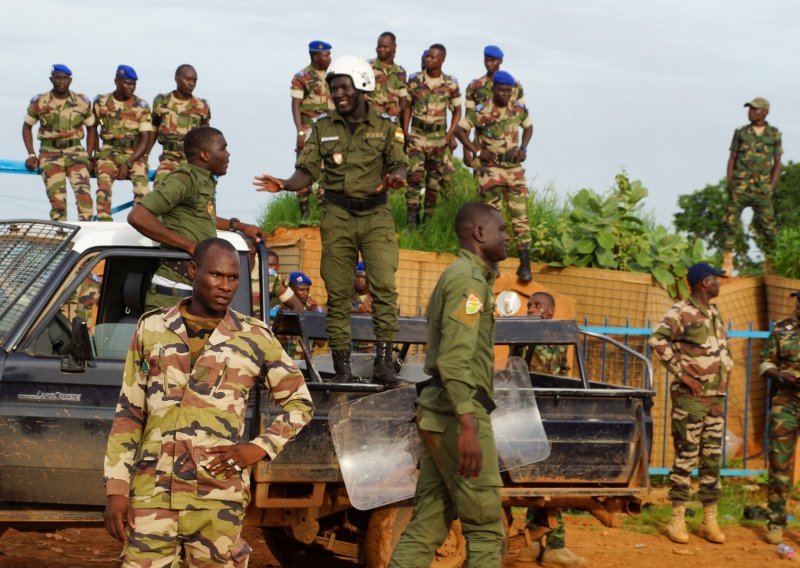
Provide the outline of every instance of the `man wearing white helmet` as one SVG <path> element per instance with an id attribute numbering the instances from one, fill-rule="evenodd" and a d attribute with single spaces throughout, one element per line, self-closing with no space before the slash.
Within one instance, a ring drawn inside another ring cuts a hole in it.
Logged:
<path id="1" fill-rule="evenodd" d="M 343 56 L 330 63 L 326 78 L 336 110 L 318 117 L 307 134 L 306 142 L 296 161 L 294 173 L 286 180 L 262 174 L 254 182 L 260 192 L 298 191 L 317 180 L 326 192 L 321 205 L 320 228 L 323 247 L 320 271 L 328 292 L 328 309 L 326 327 L 334 362 L 336 382 L 350 382 L 352 378 L 350 363 L 350 311 L 355 270 L 360 255 L 370 268 L 367 278 L 373 301 L 373 318 L 375 338 L 375 380 L 390 387 L 398 383 L 392 364 L 392 342 L 398 330 L 395 278 L 399 256 L 394 223 L 387 204 L 387 190 L 401 188 L 406 176 L 406 161 L 403 131 L 396 118 L 387 114 L 379 115 L 366 101 L 365 94 L 374 91 L 375 81 L 373 70 L 366 60 L 353 56 Z"/>

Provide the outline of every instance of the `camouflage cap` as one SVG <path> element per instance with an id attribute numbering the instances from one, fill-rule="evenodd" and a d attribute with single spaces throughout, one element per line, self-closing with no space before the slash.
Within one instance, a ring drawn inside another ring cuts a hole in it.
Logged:
<path id="1" fill-rule="evenodd" d="M 771 104 L 765 98 L 761 97 L 757 97 L 750 101 L 744 104 L 745 107 L 750 107 L 758 109 L 764 109 L 769 110 Z"/>

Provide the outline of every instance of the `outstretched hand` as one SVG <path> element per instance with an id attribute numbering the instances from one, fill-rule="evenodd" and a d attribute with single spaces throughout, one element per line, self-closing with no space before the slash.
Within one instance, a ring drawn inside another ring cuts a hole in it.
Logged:
<path id="1" fill-rule="evenodd" d="M 387 173 L 382 183 L 376 188 L 376 192 L 380 193 L 388 189 L 398 189 L 403 186 L 404 176 L 398 173 Z"/>
<path id="2" fill-rule="evenodd" d="M 279 179 L 266 174 L 260 176 L 256 176 L 253 183 L 256 187 L 256 191 L 266 191 L 272 193 L 278 193 L 284 189 L 285 180 Z"/>

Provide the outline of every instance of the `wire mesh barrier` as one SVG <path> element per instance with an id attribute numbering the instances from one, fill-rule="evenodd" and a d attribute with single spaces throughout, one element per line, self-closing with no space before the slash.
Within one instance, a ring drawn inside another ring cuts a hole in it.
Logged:
<path id="1" fill-rule="evenodd" d="M 723 476 L 761 475 L 767 469 L 767 435 L 770 383 L 758 374 L 761 347 L 770 332 L 753 330 L 752 322 L 747 330 L 729 330 L 729 347 L 734 359 L 735 368 L 744 371 L 734 374 L 729 385 L 725 408 L 726 433 L 723 445 Z M 651 332 L 651 328 L 598 326 L 581 325 L 583 331 L 607 335 L 651 359 L 654 369 L 655 403 L 651 413 L 653 421 L 653 439 L 649 473 L 663 475 L 668 474 L 674 458 L 670 427 L 670 415 L 669 386 L 673 378 L 651 353 L 647 341 Z M 584 356 L 587 373 L 591 381 L 644 389 L 643 379 L 645 375 L 643 362 L 620 349 L 600 339 L 584 335 L 580 347 Z"/>

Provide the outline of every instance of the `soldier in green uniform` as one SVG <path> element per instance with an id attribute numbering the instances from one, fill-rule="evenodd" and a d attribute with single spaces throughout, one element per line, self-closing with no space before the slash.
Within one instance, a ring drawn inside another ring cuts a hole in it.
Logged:
<path id="1" fill-rule="evenodd" d="M 211 127 L 197 127 L 188 132 L 183 143 L 188 161 L 166 177 L 159 190 L 150 193 L 132 209 L 127 221 L 142 234 L 160 243 L 166 250 L 182 250 L 192 255 L 198 242 L 215 237 L 217 230 L 239 230 L 257 243 L 265 240 L 261 228 L 241 222 L 236 218 L 226 219 L 216 216 L 216 195 L 217 177 L 226 174 L 230 155 L 227 149 L 227 143 L 221 131 Z M 192 283 L 188 270 L 188 263 L 182 260 L 162 260 L 152 279 L 151 286 L 146 296 L 146 308 L 171 307 L 181 299 L 191 295 Z"/>
<path id="2" fill-rule="evenodd" d="M 733 270 L 733 250 L 736 234 L 740 225 L 740 217 L 743 209 L 749 206 L 753 211 L 753 226 L 759 240 L 759 245 L 764 255 L 767 272 L 774 247 L 776 228 L 773 198 L 780 174 L 782 149 L 781 131 L 765 121 L 771 105 L 765 98 L 757 97 L 744 105 L 748 110 L 749 124 L 736 130 L 731 144 L 726 177 L 729 198 L 723 222 L 723 269 L 731 274 Z"/>
<path id="3" fill-rule="evenodd" d="M 772 381 L 773 386 L 769 424 L 769 482 L 768 486 L 769 522 L 769 531 L 765 539 L 772 544 L 779 544 L 783 537 L 783 531 L 787 524 L 786 505 L 793 488 L 791 478 L 800 421 L 800 332 L 800 292 L 795 291 L 789 295 L 797 298 L 794 316 L 781 321 L 775 324 L 761 354 L 760 375 Z"/>
<path id="4" fill-rule="evenodd" d="M 457 79 L 441 71 L 446 57 L 446 48 L 440 44 L 433 44 L 428 49 L 425 57 L 424 70 L 409 77 L 407 89 L 410 102 L 403 113 L 403 131 L 409 134 L 408 144 L 409 172 L 406 197 L 407 215 L 407 228 L 412 229 L 419 224 L 422 187 L 426 185 L 424 218 L 430 218 L 436 205 L 444 176 L 448 169 L 446 153 L 456 148 L 455 128 L 461 117 L 461 97 Z M 448 130 L 447 115 L 448 109 L 453 116 Z"/>
<path id="5" fill-rule="evenodd" d="M 350 358 L 350 310 L 354 280 L 354 270 L 360 254 L 370 269 L 367 276 L 373 299 L 373 317 L 376 348 L 374 377 L 383 384 L 391 385 L 397 382 L 392 361 L 392 342 L 398 330 L 395 278 L 399 257 L 394 223 L 387 204 L 387 189 L 401 187 L 406 177 L 403 132 L 394 116 L 380 115 L 366 102 L 365 93 L 374 90 L 374 77 L 371 66 L 360 57 L 346 56 L 333 61 L 326 75 L 336 109 L 329 114 L 318 117 L 297 160 L 295 173 L 287 180 L 265 175 L 256 178 L 257 189 L 271 192 L 299 190 L 318 179 L 325 192 L 321 207 L 320 226 L 322 245 L 321 274 L 328 293 L 328 311 L 326 328 L 338 381 L 352 381 Z"/>
<path id="6" fill-rule="evenodd" d="M 670 498 L 672 502 L 672 516 L 667 528 L 668 538 L 677 543 L 686 544 L 689 538 L 685 523 L 685 504 L 690 500 L 691 472 L 696 466 L 700 471 L 698 499 L 703 503 L 704 515 L 699 534 L 712 543 L 725 543 L 725 536 L 717 524 L 717 503 L 720 493 L 720 473 L 725 422 L 724 412 L 726 391 L 733 362 L 728 347 L 725 325 L 716 306 L 709 302 L 719 294 L 719 277 L 726 273 L 705 263 L 698 263 L 689 268 L 687 278 L 691 292 L 689 298 L 674 305 L 659 322 L 649 340 L 654 353 L 665 367 L 675 378 L 670 387 L 672 403 L 672 432 L 675 449 L 675 462 L 670 475 Z"/>
<path id="7" fill-rule="evenodd" d="M 484 49 L 484 63 L 486 74 L 470 82 L 465 92 L 465 112 L 472 110 L 478 105 L 485 105 L 493 99 L 493 76 L 500 68 L 503 62 L 504 52 L 496 45 L 487 45 Z M 518 82 L 512 89 L 510 104 L 518 101 L 525 104 L 522 86 Z M 468 165 L 473 164 L 474 155 L 464 146 L 464 163 Z"/>
<path id="8" fill-rule="evenodd" d="M 95 157 L 95 148 L 89 144 L 89 155 L 94 158 L 94 167 L 98 185 L 96 201 L 97 205 L 97 216 L 100 221 L 111 221 L 111 197 L 112 187 L 115 180 L 129 180 L 133 183 L 134 200 L 135 204 L 149 192 L 148 162 L 146 154 L 152 130 L 152 116 L 148 103 L 134 94 L 138 77 L 134 69 L 126 65 L 120 65 L 117 69 L 115 79 L 115 92 L 97 96 L 93 104 L 93 109 L 97 122 L 101 126 L 100 136 L 104 143 Z"/>
<path id="9" fill-rule="evenodd" d="M 534 531 L 548 530 L 545 536 L 545 546 L 541 547 L 541 540 L 537 539 L 521 551 L 515 560 L 514 568 L 533 565 L 537 561 L 544 567 L 558 567 L 583 568 L 588 564 L 585 558 L 579 556 L 567 548 L 565 542 L 565 527 L 561 510 L 555 510 L 556 526 L 550 530 L 547 509 L 527 508 L 526 526 Z M 570 369 L 567 358 L 567 345 L 557 345 L 537 344 L 529 347 L 530 351 L 526 355 L 530 372 L 566 376 Z M 530 296 L 527 306 L 527 315 L 547 320 L 552 319 L 555 313 L 556 305 L 554 297 L 546 292 L 536 292 Z"/>
<path id="10" fill-rule="evenodd" d="M 72 72 L 65 64 L 52 65 L 50 79 L 53 88 L 48 92 L 31 98 L 23 123 L 22 136 L 28 155 L 24 166 L 32 171 L 39 167 L 50 203 L 50 219 L 58 221 L 66 221 L 66 179 L 69 178 L 75 196 L 79 221 L 91 221 L 93 216 L 93 204 L 90 186 L 89 157 L 81 143 L 86 127 L 88 140 L 87 145 L 93 146 L 96 133 L 92 128 L 95 122 L 89 99 L 83 95 L 71 91 Z M 40 142 L 40 152 L 38 158 L 34 150 L 32 128 L 38 121 L 40 125 L 37 138 Z"/>
<path id="11" fill-rule="evenodd" d="M 492 287 L 497 273 L 496 263 L 506 258 L 508 239 L 502 218 L 494 209 L 484 204 L 470 203 L 463 206 L 456 215 L 455 226 L 461 249 L 455 262 L 443 272 L 431 295 L 428 306 L 428 337 L 424 371 L 433 378 L 421 390 L 417 403 L 416 421 L 422 444 L 413 516 L 393 553 L 390 568 L 428 568 L 436 550 L 446 538 L 453 520 L 459 517 L 467 544 L 467 565 L 484 568 L 501 567 L 501 551 L 505 536 L 502 514 L 500 489 L 502 485 L 492 427 L 489 415 L 494 408 L 493 372 L 494 360 L 494 295 Z"/>
<path id="12" fill-rule="evenodd" d="M 292 116 L 297 131 L 296 146 L 296 153 L 299 155 L 303 148 L 313 121 L 319 116 L 328 112 L 334 108 L 330 94 L 328 84 L 325 79 L 326 72 L 331 62 L 331 44 L 323 41 L 313 40 L 309 45 L 310 64 L 294 75 L 291 82 Z M 310 211 L 309 207 L 311 188 L 304 188 L 296 194 L 302 219 L 306 219 Z"/>
<path id="13" fill-rule="evenodd" d="M 470 150 L 480 163 L 478 170 L 478 188 L 481 199 L 501 211 L 506 202 L 511 221 L 520 261 L 516 274 L 523 283 L 532 281 L 530 262 L 530 244 L 532 240 L 527 211 L 528 189 L 521 164 L 527 157 L 527 148 L 533 134 L 533 125 L 526 107 L 518 101 L 511 103 L 512 92 L 516 82 L 510 74 L 504 71 L 497 71 L 493 77 L 493 99 L 485 104 L 481 104 L 469 111 L 456 127 L 456 135 L 463 145 Z M 476 137 L 474 143 L 469 140 L 469 130 L 476 128 Z M 522 131 L 521 141 L 519 133 L 521 127 Z"/>
<path id="14" fill-rule="evenodd" d="M 183 150 L 183 141 L 188 131 L 197 126 L 209 126 L 211 116 L 210 108 L 206 100 L 192 95 L 197 83 L 197 73 L 193 66 L 184 63 L 176 69 L 175 75 L 176 89 L 170 92 L 157 95 L 153 102 L 152 120 L 155 130 L 148 143 L 147 154 L 151 151 L 157 139 L 162 148 L 153 186 L 158 186 L 169 172 L 176 170 L 187 159 Z"/>
<path id="15" fill-rule="evenodd" d="M 311 419 L 314 407 L 303 376 L 263 322 L 231 310 L 229 305 L 237 289 L 240 272 L 238 252 L 225 240 L 212 238 L 198 244 L 188 270 L 194 282 L 191 295 L 172 308 L 149 312 L 140 319 L 127 355 L 119 400 L 107 445 L 104 474 L 107 502 L 104 517 L 108 533 L 125 544 L 124 567 L 178 566 L 183 555 L 189 566 L 246 567 L 250 548 L 240 535 L 250 495 L 248 466 L 275 458 Z M 248 392 L 262 385 L 282 411 L 273 422 L 250 441 L 243 440 Z"/>
<path id="16" fill-rule="evenodd" d="M 407 78 L 405 69 L 394 61 L 396 53 L 396 37 L 394 33 L 386 31 L 379 36 L 376 50 L 377 58 L 369 60 L 375 76 L 375 90 L 366 97 L 378 113 L 385 113 L 402 119 L 402 114 L 408 103 L 408 95 L 406 83 Z"/>

